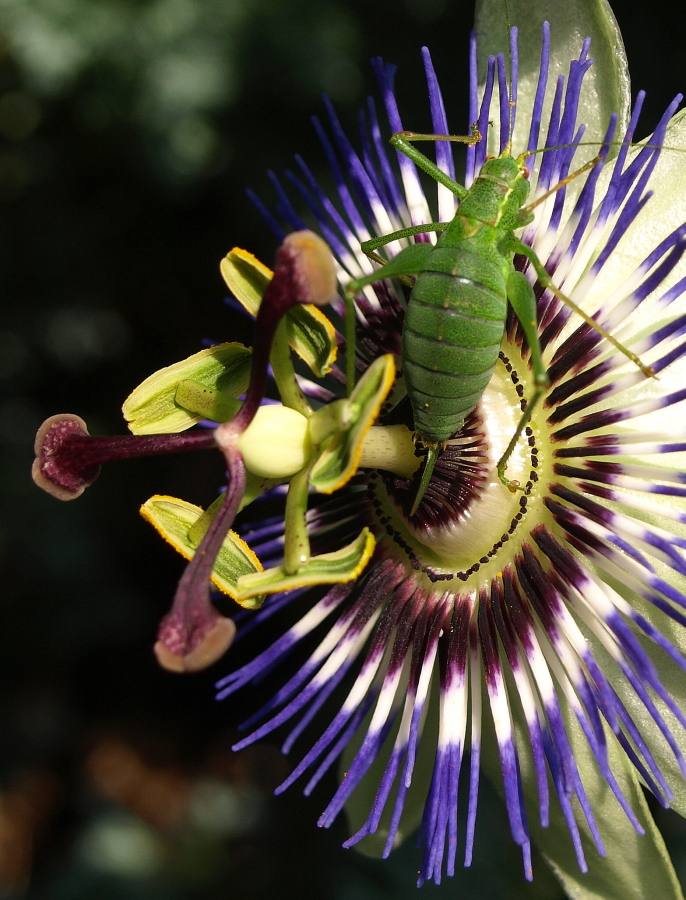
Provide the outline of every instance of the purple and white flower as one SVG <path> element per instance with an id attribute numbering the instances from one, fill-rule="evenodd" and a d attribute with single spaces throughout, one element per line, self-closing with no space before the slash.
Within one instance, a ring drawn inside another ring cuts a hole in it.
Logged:
<path id="1" fill-rule="evenodd" d="M 502 787 L 513 838 L 521 847 L 526 877 L 531 878 L 531 841 L 539 843 L 571 896 L 640 897 L 646 870 L 656 897 L 682 896 L 643 796 L 641 783 L 663 804 L 686 814 L 686 657 L 686 419 L 686 202 L 681 189 L 686 130 L 676 97 L 644 146 L 633 146 L 643 98 L 601 123 L 603 74 L 593 82 L 590 42 L 581 44 L 564 77 L 552 77 L 550 29 L 546 23 L 536 72 L 518 70 L 517 30 L 501 54 L 490 57 L 479 87 L 476 37 L 470 55 L 470 119 L 488 139 L 468 148 L 465 177 L 457 175 L 450 143 L 436 142 L 436 163 L 468 188 L 490 152 L 528 152 L 535 220 L 522 233 L 561 291 L 653 370 L 651 378 L 538 282 L 526 258 L 514 259 L 536 289 L 540 338 L 551 384 L 507 468 L 524 490 L 508 493 L 494 471 L 533 389 L 528 349 L 515 319 L 509 321 L 496 374 L 478 404 L 440 457 L 422 505 L 410 516 L 419 476 L 366 440 L 351 472 L 329 491 L 311 495 L 306 520 L 314 560 L 325 560 L 366 530 L 374 537 L 339 581 L 324 566 L 306 578 L 270 582 L 263 607 L 237 617 L 239 636 L 278 616 L 285 622 L 280 638 L 217 683 L 224 699 L 268 674 L 277 685 L 272 699 L 249 720 L 239 749 L 285 726 L 284 752 L 289 752 L 314 720 L 322 723 L 320 737 L 304 747 L 281 791 L 303 777 L 307 794 L 343 756 L 344 778 L 319 821 L 326 828 L 347 807 L 355 827 L 346 847 L 375 837 L 384 856 L 418 825 L 423 851 L 418 883 L 454 874 L 458 858 L 471 863 L 481 770 Z M 306 206 L 336 258 L 340 284 L 374 270 L 359 243 L 408 226 L 452 219 L 456 210 L 455 195 L 438 185 L 435 204 L 410 161 L 387 150 L 387 135 L 403 130 L 390 67 L 376 60 L 384 117 L 370 100 L 359 144 L 348 139 L 329 104 L 326 124 L 315 123 L 337 185 L 335 197 L 327 196 L 302 158 L 283 183 L 274 175 L 275 207 L 255 199 L 278 237 L 307 228 L 299 210 Z M 367 372 L 390 354 L 399 358 L 406 294 L 403 285 L 380 281 L 358 298 L 357 370 Z M 285 516 L 244 527 L 243 536 L 267 572 L 280 571 L 293 519 Z M 327 376 L 297 380 L 309 404 L 330 410 L 343 396 L 344 375 L 335 365 Z M 399 388 L 374 415 L 377 428 L 412 430 L 411 414 Z M 434 133 L 450 134 L 439 83 L 427 50 L 423 52 Z M 184 544 L 183 524 L 162 524 L 148 508 L 148 517 L 188 557 L 203 538 Z M 303 664 L 280 684 L 281 665 L 307 646 Z M 257 471 L 264 490 L 299 476 Z M 598 153 L 602 159 L 556 191 L 561 182 Z M 458 830 L 458 803 L 467 804 L 464 834 Z M 400 436 L 398 452 L 414 457 L 409 438 Z M 229 287 L 242 292 L 235 266 L 228 274 Z M 187 370 L 169 377 L 189 391 Z M 428 760 L 428 789 L 417 785 Z M 332 708 L 332 696 L 344 689 L 344 700 Z M 256 597 L 237 590 L 239 603 Z M 343 304 L 333 303 L 342 327 Z"/>

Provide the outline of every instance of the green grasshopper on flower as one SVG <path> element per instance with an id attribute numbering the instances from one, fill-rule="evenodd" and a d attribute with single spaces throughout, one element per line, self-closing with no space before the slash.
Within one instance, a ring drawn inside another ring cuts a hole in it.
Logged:
<path id="1" fill-rule="evenodd" d="M 506 448 L 496 465 L 499 480 L 512 492 L 520 485 L 505 476 L 506 464 L 550 381 L 541 357 L 534 289 L 524 274 L 513 267 L 514 255 L 519 254 L 530 260 L 540 284 L 551 291 L 649 376 L 653 373 L 636 356 L 556 288 L 536 253 L 514 233 L 533 221 L 533 207 L 602 160 L 599 155 L 566 178 L 528 207 L 526 203 L 530 189 L 525 161 L 531 151 L 512 157 L 509 141 L 501 155 L 487 159 L 469 190 L 456 182 L 409 142 L 414 141 L 451 141 L 472 144 L 482 139 L 475 125 L 470 136 L 452 136 L 406 132 L 393 134 L 391 144 L 458 197 L 460 204 L 452 221 L 409 227 L 363 243 L 362 250 L 383 264 L 373 273 L 351 281 L 346 288 L 348 342 L 354 340 L 354 297 L 363 287 L 384 278 L 416 276 L 407 307 L 402 338 L 402 372 L 412 408 L 416 439 L 427 449 L 426 462 L 410 515 L 414 514 L 421 504 L 441 448 L 462 426 L 491 381 L 504 335 L 508 305 L 519 321 L 530 349 L 535 389 Z M 393 241 L 420 233 L 442 232 L 435 245 L 425 243 L 408 245 L 387 263 L 372 252 Z M 349 368 L 354 362 L 353 354 L 348 355 Z M 355 370 L 348 369 L 349 383 Z"/>

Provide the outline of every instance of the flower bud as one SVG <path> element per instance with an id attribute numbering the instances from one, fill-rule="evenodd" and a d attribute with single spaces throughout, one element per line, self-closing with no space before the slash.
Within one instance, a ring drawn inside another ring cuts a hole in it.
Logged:
<path id="1" fill-rule="evenodd" d="M 160 629 L 159 638 L 154 647 L 154 651 L 159 664 L 168 671 L 178 673 L 192 673 L 201 671 L 221 658 L 233 641 L 237 630 L 234 621 L 218 614 L 213 608 L 208 607 L 205 621 L 198 624 L 194 632 L 189 636 L 176 619 L 173 613 L 164 620 Z"/>
<path id="2" fill-rule="evenodd" d="M 252 422 L 238 439 L 238 445 L 247 469 L 255 475 L 270 478 L 289 478 L 304 467 L 310 455 L 311 448 L 310 444 L 307 418 L 295 410 L 279 405 L 263 405 L 258 409 Z"/>

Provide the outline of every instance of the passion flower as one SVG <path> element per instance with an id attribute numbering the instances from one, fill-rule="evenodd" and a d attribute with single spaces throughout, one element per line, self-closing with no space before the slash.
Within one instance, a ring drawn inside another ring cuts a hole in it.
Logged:
<path id="1" fill-rule="evenodd" d="M 276 215 L 257 201 L 281 241 L 274 274 L 243 250 L 232 250 L 221 267 L 233 295 L 258 319 L 254 355 L 232 343 L 204 351 L 144 381 L 123 407 L 133 431 L 130 454 L 217 446 L 225 455 L 230 476 L 227 491 L 206 512 L 172 498 L 152 497 L 142 512 L 190 562 L 159 636 L 157 656 L 169 669 L 192 670 L 214 661 L 234 638 L 235 627 L 210 606 L 209 579 L 249 610 L 236 619 L 247 632 L 274 614 L 287 620 L 280 638 L 218 684 L 220 699 L 271 673 L 307 640 L 315 643 L 300 668 L 279 684 L 273 698 L 248 721 L 241 748 L 289 723 L 286 753 L 342 684 L 348 693 L 278 791 L 307 774 L 307 794 L 343 754 L 345 777 L 319 822 L 328 827 L 346 806 L 357 826 L 346 847 L 376 836 L 384 856 L 417 824 L 424 849 L 418 883 L 454 873 L 460 839 L 465 865 L 471 862 L 481 768 L 501 783 L 513 838 L 522 848 L 525 874 L 530 879 L 532 834 L 573 896 L 635 897 L 644 867 L 671 898 L 681 896 L 641 793 L 639 778 L 664 806 L 683 795 L 683 693 L 686 556 L 683 402 L 686 317 L 683 306 L 686 224 L 663 228 L 666 177 L 657 170 L 662 145 L 686 147 L 677 97 L 644 147 L 631 148 L 642 102 L 640 94 L 623 134 L 612 117 L 594 163 L 572 179 L 585 140 L 578 119 L 591 62 L 588 42 L 549 91 L 550 31 L 546 24 L 526 125 L 522 126 L 515 29 L 508 54 L 489 58 L 485 83 L 479 91 L 474 41 L 471 57 L 471 119 L 485 139 L 468 148 L 464 185 L 470 187 L 486 160 L 488 141 L 497 153 L 529 154 L 532 221 L 520 237 L 539 257 L 557 290 L 542 285 L 525 254 L 513 260 L 537 293 L 537 330 L 550 383 L 508 462 L 508 478 L 521 489 L 508 492 L 496 470 L 534 389 L 529 347 L 515 318 L 509 319 L 494 376 L 460 429 L 445 443 L 418 509 L 412 509 L 422 471 L 402 375 L 401 337 L 407 300 L 405 285 L 383 280 L 364 287 L 344 342 L 321 312 L 298 304 L 332 300 L 334 323 L 343 330 L 346 309 L 334 292 L 328 253 L 309 231 L 279 180 Z M 375 270 L 359 243 L 396 231 L 454 218 L 456 197 L 440 186 L 438 209 L 433 215 L 412 162 L 401 155 L 398 179 L 372 103 L 358 154 L 329 106 L 329 130 L 317 124 L 337 184 L 336 203 L 327 196 L 301 158 L 288 179 L 308 205 L 336 259 L 341 286 Z M 120 458 L 123 438 L 91 438 L 74 418 L 58 417 L 39 434 L 37 480 L 61 498 L 83 491 L 107 457 Z M 238 510 L 269 490 L 288 484 L 283 517 L 249 526 L 249 545 L 228 530 Z M 390 66 L 375 62 L 390 132 L 402 132 Z M 427 51 L 424 55 L 434 133 L 449 134 L 438 82 Z M 347 370 L 360 378 L 348 397 L 345 373 L 334 364 L 337 343 L 347 343 Z M 651 835 L 605 864 L 606 845 L 626 845 L 628 830 Z M 269 360 L 282 407 L 262 406 Z M 447 143 L 437 142 L 437 165 L 452 180 L 456 172 Z M 563 830 L 580 873 L 593 861 L 589 893 L 565 856 Z M 458 836 L 459 778 L 468 801 L 464 836 Z M 603 328 L 599 332 L 560 299 L 560 291 Z M 309 378 L 295 376 L 291 348 L 310 366 Z M 386 247 L 390 256 L 411 239 L 421 243 L 434 235 L 418 234 Z M 217 427 L 179 436 L 204 417 Z M 432 769 L 427 788 L 417 784 L 428 757 Z M 617 346 L 618 341 L 642 362 L 637 368 Z M 501 115 L 491 127 L 493 96 L 497 95 Z M 268 428 L 248 427 L 258 409 Z"/>

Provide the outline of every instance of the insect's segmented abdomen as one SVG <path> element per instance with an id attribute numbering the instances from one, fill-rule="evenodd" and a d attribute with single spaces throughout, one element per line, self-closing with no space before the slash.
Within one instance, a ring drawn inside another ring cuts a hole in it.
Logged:
<path id="1" fill-rule="evenodd" d="M 466 417 L 476 405 L 491 380 L 503 337 L 507 308 L 505 281 L 508 262 L 502 256 L 480 253 L 464 247 L 435 248 L 424 271 L 417 277 L 407 309 L 403 334 L 403 371 L 413 411 L 415 432 L 424 443 L 444 441 L 461 427 Z"/>

